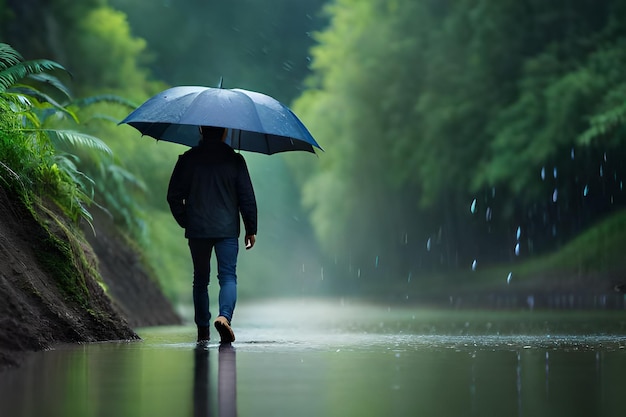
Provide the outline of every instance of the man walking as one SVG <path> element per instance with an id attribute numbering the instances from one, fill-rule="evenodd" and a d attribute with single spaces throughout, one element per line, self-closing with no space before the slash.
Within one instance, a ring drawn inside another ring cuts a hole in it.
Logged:
<path id="1" fill-rule="evenodd" d="M 246 249 L 251 249 L 255 245 L 257 229 L 257 205 L 252 184 L 244 158 L 225 143 L 226 129 L 202 125 L 200 144 L 180 156 L 174 168 L 168 188 L 167 199 L 173 216 L 179 225 L 185 229 L 185 236 L 188 240 L 194 271 L 193 282 L 194 319 L 198 331 L 197 342 L 209 341 L 210 314 L 208 290 L 211 253 L 215 249 L 219 287 L 219 315 L 214 323 L 222 343 L 230 343 L 236 339 L 231 324 L 237 297 L 237 281 L 236 268 L 239 246 L 238 239 L 240 235 L 240 213 L 244 224 Z"/>

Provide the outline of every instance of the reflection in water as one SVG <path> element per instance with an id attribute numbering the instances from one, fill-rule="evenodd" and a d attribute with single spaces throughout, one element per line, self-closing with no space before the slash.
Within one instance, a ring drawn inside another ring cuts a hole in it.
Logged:
<path id="1" fill-rule="evenodd" d="M 211 415 L 210 398 L 210 384 L 209 361 L 209 350 L 203 344 L 198 344 L 195 349 L 194 364 L 193 400 L 194 417 L 206 417 Z"/>
<path id="2" fill-rule="evenodd" d="M 220 417 L 233 417 L 237 415 L 236 400 L 236 355 L 235 350 L 230 343 L 226 344 L 221 344 L 219 348 L 218 371 L 218 408 Z"/>
<path id="3" fill-rule="evenodd" d="M 230 344 L 220 344 L 218 352 L 218 413 L 219 417 L 233 417 L 237 415 L 236 398 L 236 355 L 234 347 Z M 195 349 L 194 356 L 193 406 L 194 410 L 194 417 L 206 417 L 212 415 L 211 400 L 210 402 L 211 394 L 209 350 L 208 345 L 198 344 Z"/>
<path id="4" fill-rule="evenodd" d="M 346 416 L 589 417 L 623 417 L 626 386 L 626 312 L 585 313 L 503 312 L 443 312 L 370 307 L 364 308 L 333 308 L 327 304 L 309 311 L 304 303 L 290 309 L 278 303 L 239 309 L 238 340 L 234 346 L 218 346 L 217 342 L 200 348 L 193 342 L 195 327 L 150 328 L 139 331 L 143 342 L 93 344 L 62 347 L 30 356 L 21 368 L 0 373 L 0 417 L 82 417 L 127 416 L 131 417 L 254 416 L 342 417 Z"/>

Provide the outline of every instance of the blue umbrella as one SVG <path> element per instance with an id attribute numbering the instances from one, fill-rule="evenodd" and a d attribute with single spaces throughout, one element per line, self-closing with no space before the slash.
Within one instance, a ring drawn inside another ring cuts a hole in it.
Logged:
<path id="1" fill-rule="evenodd" d="M 267 154 L 289 151 L 306 151 L 315 153 L 314 148 L 322 149 L 299 119 L 289 108 L 273 98 L 261 93 L 240 89 L 228 89 L 194 86 L 181 86 L 168 89 L 150 98 L 126 117 L 120 124 L 128 124 L 143 134 L 157 139 L 195 147 L 200 139 L 199 126 L 215 126 L 229 129 L 227 143 L 236 149 Z"/>

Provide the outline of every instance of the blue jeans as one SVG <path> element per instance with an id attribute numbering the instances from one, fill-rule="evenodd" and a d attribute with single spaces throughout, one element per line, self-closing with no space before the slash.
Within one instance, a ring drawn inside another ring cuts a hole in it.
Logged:
<path id="1" fill-rule="evenodd" d="M 231 321 L 235 307 L 237 296 L 237 285 L 236 266 L 238 254 L 238 238 L 196 239 L 191 238 L 188 240 L 194 269 L 193 291 L 194 313 L 194 320 L 197 326 L 210 326 L 211 314 L 209 310 L 209 302 L 208 287 L 210 279 L 210 261 L 213 249 L 215 249 L 218 271 L 217 276 L 220 288 L 219 293 L 219 314 Z"/>

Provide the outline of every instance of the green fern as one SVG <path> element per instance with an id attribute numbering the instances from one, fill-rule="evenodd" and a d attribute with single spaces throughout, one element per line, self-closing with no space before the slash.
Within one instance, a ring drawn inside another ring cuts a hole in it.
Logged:
<path id="1" fill-rule="evenodd" d="M 22 55 L 9 45 L 5 43 L 0 43 L 0 70 L 4 70 L 15 65 L 19 64 L 23 60 Z"/>
<path id="2" fill-rule="evenodd" d="M 79 124 L 78 112 L 92 105 L 107 103 L 134 109 L 137 105 L 119 96 L 105 94 L 72 101 L 70 91 L 58 79 L 45 71 L 64 69 L 60 65 L 44 60 L 24 62 L 20 54 L 7 45 L 0 43 L 0 158 L 0 182 L 11 184 L 25 191 L 48 195 L 58 202 L 69 217 L 77 222 L 80 218 L 92 225 L 92 216 L 87 208 L 96 203 L 96 192 L 101 202 L 106 203 L 106 210 L 114 213 L 115 220 L 140 239 L 145 232 L 134 198 L 137 193 L 145 193 L 146 187 L 139 179 L 115 163 L 113 152 L 101 139 L 85 133 L 66 129 L 67 122 Z M 114 125 L 119 122 L 109 116 L 97 114 L 90 117 L 110 120 Z M 47 92 L 54 93 L 58 100 Z"/>
<path id="3" fill-rule="evenodd" d="M 56 197 L 64 203 L 61 205 L 65 208 L 66 212 L 72 220 L 77 221 L 81 218 L 85 219 L 91 226 L 92 217 L 87 209 L 94 201 L 95 183 L 93 180 L 78 169 L 76 164 L 81 161 L 75 155 L 69 154 L 58 154 L 53 157 L 56 167 L 65 180 L 63 183 L 71 185 L 61 188 L 62 192 Z"/>
<path id="4" fill-rule="evenodd" d="M 85 98 L 73 100 L 72 105 L 77 107 L 84 108 L 91 105 L 101 103 L 107 103 L 119 105 L 131 110 L 135 110 L 138 106 L 137 104 L 125 98 L 116 95 L 108 94 L 103 94 L 99 95 L 96 95 Z"/>
<path id="5" fill-rule="evenodd" d="M 41 111 L 40 116 L 42 120 L 46 119 L 49 115 L 56 115 L 60 112 L 77 123 L 79 122 L 78 117 L 72 110 L 59 103 L 50 96 L 42 92 L 31 86 L 23 85 L 13 86 L 2 94 L 6 99 L 10 99 L 11 96 L 14 96 L 22 102 L 30 107 L 32 111 Z"/>
<path id="6" fill-rule="evenodd" d="M 19 63 L 0 71 L 0 93 L 6 91 L 11 86 L 15 84 L 29 75 L 46 71 L 59 70 L 65 70 L 64 67 L 50 60 L 36 60 L 32 61 L 20 62 Z"/>
<path id="7" fill-rule="evenodd" d="M 64 83 L 60 81 L 57 77 L 47 73 L 39 73 L 35 74 L 30 74 L 28 77 L 29 80 L 34 81 L 40 86 L 45 86 L 50 87 L 54 90 L 63 94 L 68 100 L 72 100 L 72 96 L 70 91 Z"/>
<path id="8" fill-rule="evenodd" d="M 598 115 L 593 116 L 590 121 L 590 127 L 578 137 L 578 143 L 587 145 L 596 140 L 611 134 L 626 125 L 626 103 L 623 104 Z"/>
<path id="9" fill-rule="evenodd" d="M 48 134 L 54 146 L 59 147 L 66 144 L 79 148 L 94 150 L 100 152 L 109 156 L 113 155 L 112 150 L 100 139 L 94 136 L 70 130 L 64 130 L 42 129 L 42 131 Z"/>

